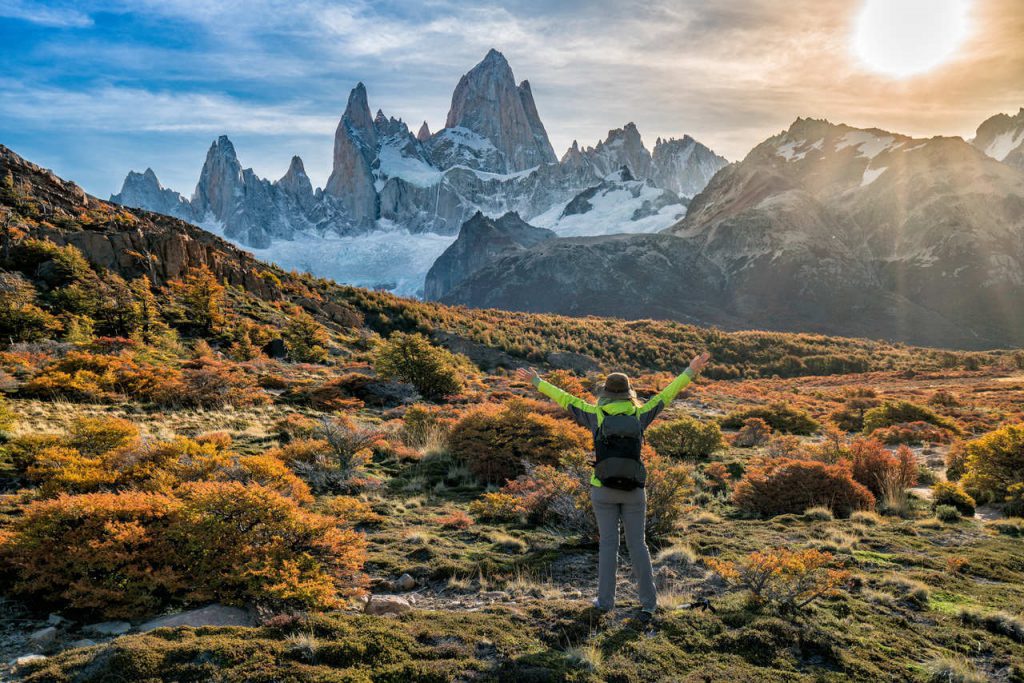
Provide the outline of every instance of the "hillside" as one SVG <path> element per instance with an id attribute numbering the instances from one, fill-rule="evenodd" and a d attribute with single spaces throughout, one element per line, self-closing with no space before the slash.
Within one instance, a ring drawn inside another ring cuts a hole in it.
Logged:
<path id="1" fill-rule="evenodd" d="M 5 679 L 32 681 L 580 681 L 1017 681 L 1024 673 L 1024 570 L 1018 547 L 1024 534 L 1020 449 L 1024 416 L 1024 354 L 954 352 L 822 335 L 724 331 L 680 323 L 472 309 L 413 300 L 280 270 L 179 219 L 108 204 L 0 146 L 0 473 L 0 659 Z M 641 396 L 658 391 L 703 347 L 714 353 L 714 364 L 649 430 L 644 456 L 649 471 L 646 534 L 654 554 L 660 609 L 649 623 L 640 619 L 627 561 L 622 557 L 616 611 L 602 616 L 590 607 L 596 581 L 596 531 L 588 500 L 591 437 L 506 369 L 537 364 L 547 379 L 581 396 L 612 367 L 630 370 Z"/>

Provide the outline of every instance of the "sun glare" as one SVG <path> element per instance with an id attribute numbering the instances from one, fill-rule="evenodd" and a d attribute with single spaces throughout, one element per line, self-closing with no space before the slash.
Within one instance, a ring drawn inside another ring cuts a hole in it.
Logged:
<path id="1" fill-rule="evenodd" d="M 853 40 L 854 51 L 863 64 L 871 70 L 896 78 L 904 78 L 929 71 L 950 59 L 966 37 L 968 30 L 968 13 L 970 0 L 865 0 L 864 6 L 857 20 Z"/>

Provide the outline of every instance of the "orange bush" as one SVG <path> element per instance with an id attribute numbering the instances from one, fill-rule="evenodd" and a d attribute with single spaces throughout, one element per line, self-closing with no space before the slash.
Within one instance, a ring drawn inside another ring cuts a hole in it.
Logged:
<path id="1" fill-rule="evenodd" d="M 357 594 L 366 582 L 361 570 L 365 557 L 366 542 L 362 535 L 337 525 L 333 518 L 302 511 L 294 501 L 257 484 L 199 482 L 184 485 L 179 491 L 183 504 L 168 537 L 185 557 L 188 576 L 203 577 L 185 595 L 191 601 L 218 601 L 234 603 L 247 599 L 279 606 L 329 608 L 339 606 L 339 597 Z"/>
<path id="2" fill-rule="evenodd" d="M 473 521 L 471 517 L 461 510 L 457 510 L 448 515 L 440 517 L 435 521 L 443 528 L 457 530 L 464 530 L 473 525 Z"/>
<path id="3" fill-rule="evenodd" d="M 452 430 L 449 441 L 452 454 L 467 465 L 471 472 L 482 482 L 503 482 L 514 478 L 525 471 L 525 464 L 544 465 L 557 465 L 562 454 L 569 451 L 584 451 L 588 449 L 591 439 L 588 432 L 565 421 L 527 411 L 521 404 L 513 401 L 504 408 L 488 406 L 474 410 L 458 421 Z"/>
<path id="4" fill-rule="evenodd" d="M 756 603 L 772 603 L 785 610 L 797 610 L 822 597 L 836 593 L 850 578 L 849 572 L 836 567 L 832 554 L 812 549 L 794 551 L 783 548 L 777 548 L 766 552 L 754 551 L 738 563 L 711 558 L 704 560 L 708 567 L 734 587 L 749 590 Z"/>
<path id="5" fill-rule="evenodd" d="M 846 517 L 854 510 L 869 509 L 874 506 L 875 498 L 867 488 L 853 479 L 850 469 L 845 464 L 829 465 L 821 462 L 782 458 L 767 461 L 749 468 L 743 478 L 734 486 L 733 501 L 740 508 L 766 516 L 790 513 L 801 513 L 809 507 L 828 506 L 837 516 Z"/>
<path id="6" fill-rule="evenodd" d="M 205 482 L 183 485 L 175 496 L 143 492 L 97 493 L 31 502 L 0 541 L 0 560 L 13 577 L 12 592 L 56 607 L 81 610 L 107 617 L 131 617 L 149 614 L 171 602 L 204 602 L 214 600 L 232 604 L 255 602 L 274 607 L 325 609 L 338 606 L 340 598 L 360 592 L 366 581 L 360 569 L 365 558 L 365 539 L 342 520 L 306 512 L 293 500 L 257 484 Z"/>
<path id="7" fill-rule="evenodd" d="M 895 454 L 885 449 L 881 442 L 874 439 L 856 438 L 849 445 L 849 455 L 854 479 L 870 490 L 877 497 L 881 495 L 885 486 L 890 482 L 902 489 L 910 488 L 916 482 L 917 464 L 912 452 L 904 445 Z"/>
<path id="8" fill-rule="evenodd" d="M 479 499 L 472 501 L 469 505 L 469 512 L 483 520 L 506 521 L 514 520 L 524 513 L 516 496 L 505 492 L 489 492 L 483 494 Z"/>
<path id="9" fill-rule="evenodd" d="M 30 503 L 16 521 L 8 538 L 0 550 L 3 563 L 15 576 L 10 590 L 15 594 L 36 599 L 45 604 L 97 613 L 109 617 L 130 617 L 154 612 L 170 597 L 181 593 L 187 579 L 175 561 L 175 549 L 167 544 L 167 532 L 181 505 L 180 501 L 162 494 L 130 492 L 118 494 L 99 493 L 77 496 L 66 496 Z"/>

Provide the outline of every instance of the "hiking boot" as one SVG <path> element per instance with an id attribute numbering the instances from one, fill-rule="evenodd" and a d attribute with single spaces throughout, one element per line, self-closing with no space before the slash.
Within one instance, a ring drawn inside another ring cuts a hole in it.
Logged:
<path id="1" fill-rule="evenodd" d="M 638 619 L 640 623 L 647 624 L 651 622 L 654 618 L 655 614 L 653 610 L 643 610 L 638 614 Z"/>

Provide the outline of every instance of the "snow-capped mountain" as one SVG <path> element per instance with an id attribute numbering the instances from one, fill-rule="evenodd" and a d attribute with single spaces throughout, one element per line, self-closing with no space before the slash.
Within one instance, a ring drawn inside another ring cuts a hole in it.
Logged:
<path id="1" fill-rule="evenodd" d="M 993 116 L 982 123 L 977 130 L 975 138 L 970 142 L 989 156 L 1005 163 L 1024 169 L 1024 108 L 1021 108 L 1017 114 L 1013 116 L 1001 113 Z"/>
<path id="2" fill-rule="evenodd" d="M 335 133 L 332 172 L 323 189 L 315 189 L 296 156 L 284 176 L 275 182 L 257 177 L 251 169 L 243 168 L 228 137 L 222 135 L 211 146 L 191 200 L 161 186 L 153 173 L 130 173 L 121 191 L 110 199 L 130 206 L 169 213 L 201 224 L 285 267 L 300 267 L 304 261 L 316 275 L 368 286 L 395 284 L 403 294 L 416 294 L 427 268 L 416 271 L 422 253 L 437 255 L 453 241 L 461 226 L 477 212 L 496 217 L 511 212 L 561 234 L 601 234 L 611 232 L 649 232 L 669 226 L 685 213 L 685 199 L 696 193 L 725 161 L 688 137 L 657 144 L 653 156 L 645 147 L 634 124 L 610 132 L 607 139 L 581 152 L 577 143 L 558 161 L 542 122 L 528 81 L 516 82 L 511 67 L 500 53 L 492 49 L 479 64 L 462 76 L 455 88 L 444 128 L 432 133 L 425 121 L 414 136 L 403 120 L 371 112 L 366 88 L 361 82 L 352 90 Z M 417 257 L 410 260 L 388 248 L 387 268 L 369 280 L 355 274 L 368 261 L 375 261 L 380 246 L 400 237 Z M 629 179 L 617 175 L 623 165 L 629 169 Z M 329 241 L 332 254 L 323 256 L 324 242 Z"/>
<path id="3" fill-rule="evenodd" d="M 757 145 L 741 162 L 724 167 L 690 203 L 684 219 L 658 236 L 624 235 L 613 239 L 591 237 L 553 240 L 506 254 L 462 279 L 441 301 L 477 306 L 553 312 L 671 318 L 734 327 L 758 327 L 889 338 L 922 344 L 973 347 L 1024 345 L 1024 172 L 988 156 L 959 138 L 918 139 L 877 129 L 859 129 L 822 120 L 798 119 L 791 127 Z M 593 278 L 594 272 L 615 273 L 614 278 Z"/>

